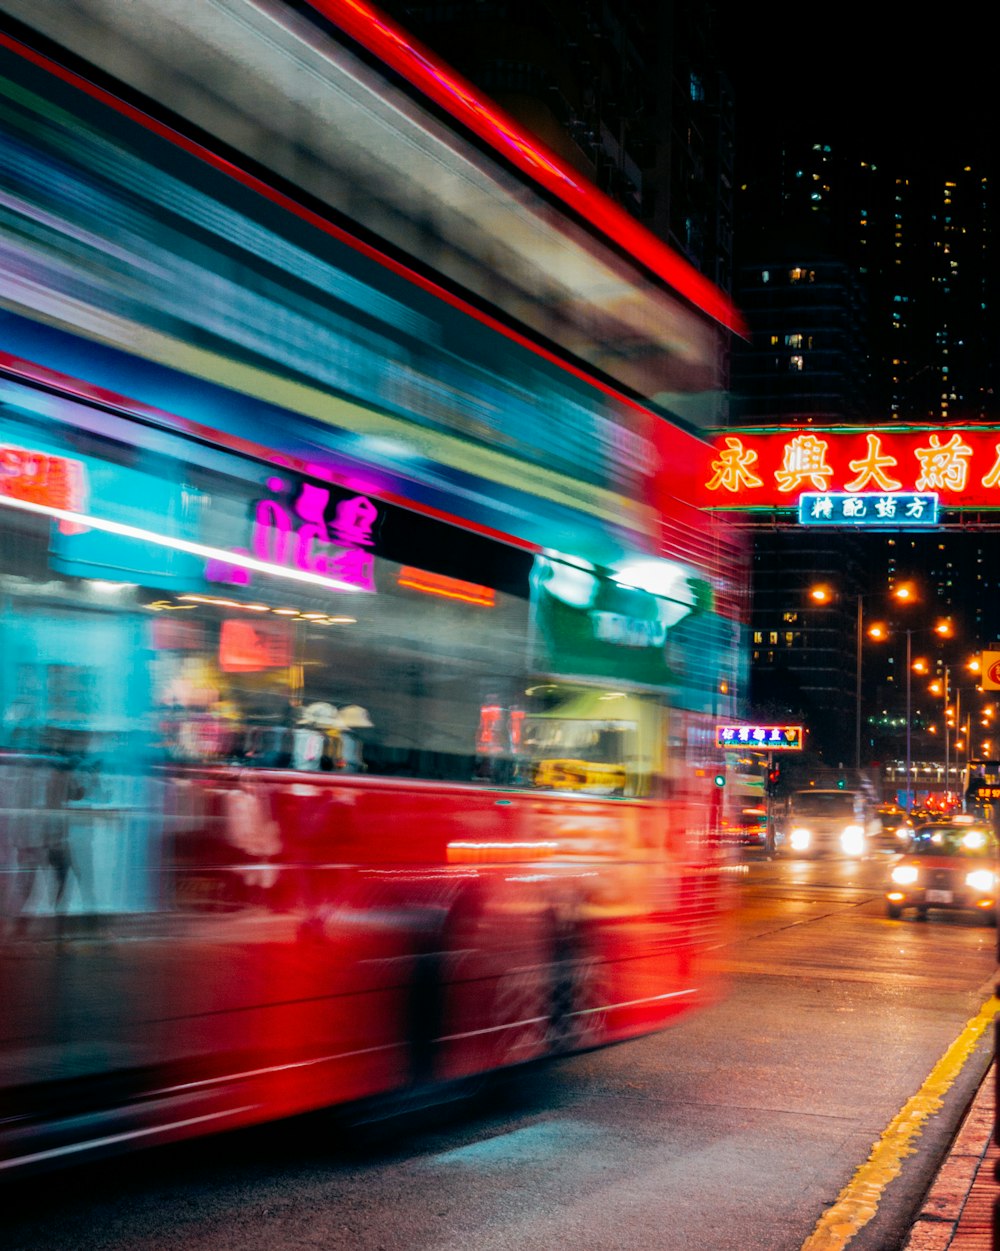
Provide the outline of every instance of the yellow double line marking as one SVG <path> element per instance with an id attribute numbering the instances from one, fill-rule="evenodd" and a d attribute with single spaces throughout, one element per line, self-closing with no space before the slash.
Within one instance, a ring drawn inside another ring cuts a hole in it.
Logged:
<path id="1" fill-rule="evenodd" d="M 920 1089 L 901 1109 L 874 1145 L 866 1162 L 860 1166 L 833 1204 L 823 1215 L 802 1247 L 802 1251 L 840 1251 L 875 1215 L 884 1190 L 901 1171 L 903 1159 L 917 1151 L 912 1142 L 922 1133 L 924 1123 L 942 1107 L 944 1098 L 983 1035 L 1000 1011 L 1000 999 L 993 995 L 983 1006 L 977 1015 L 967 1022 L 966 1026 L 937 1063 Z"/>

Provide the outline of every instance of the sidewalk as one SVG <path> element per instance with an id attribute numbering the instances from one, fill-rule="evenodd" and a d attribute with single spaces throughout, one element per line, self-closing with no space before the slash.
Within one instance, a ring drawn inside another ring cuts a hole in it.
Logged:
<path id="1" fill-rule="evenodd" d="M 947 1157 L 923 1202 L 903 1251 L 992 1251 L 995 1245 L 1000 1249 L 1000 1239 L 994 1244 L 994 1205 L 1000 1194 L 994 1171 L 1000 1159 L 1000 1148 L 992 1138 L 996 1111 L 996 1064 L 989 1069 Z"/>

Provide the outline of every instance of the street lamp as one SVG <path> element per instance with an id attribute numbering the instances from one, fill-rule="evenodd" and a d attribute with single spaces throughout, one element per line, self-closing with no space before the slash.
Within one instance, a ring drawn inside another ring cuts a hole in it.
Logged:
<path id="1" fill-rule="evenodd" d="M 905 807 L 908 812 L 912 805 L 912 789 L 911 785 L 912 765 L 912 747 L 911 732 L 912 710 L 912 628 L 907 627 L 906 632 L 906 798 Z M 902 604 L 916 603 L 917 597 L 915 589 L 911 583 L 905 582 L 898 585 L 892 592 L 892 597 Z M 870 636 L 877 640 L 889 638 L 889 632 L 886 626 L 876 623 L 869 631 Z"/>
<path id="2" fill-rule="evenodd" d="M 856 645 L 855 668 L 855 770 L 861 770 L 862 706 L 862 658 L 863 624 L 863 595 L 859 593 L 856 597 L 856 618 L 855 627 Z M 835 597 L 834 591 L 824 583 L 810 588 L 809 597 L 816 603 L 822 605 L 831 603 Z"/>
<path id="3" fill-rule="evenodd" d="M 949 702 L 950 698 L 949 693 L 950 665 L 943 665 L 944 678 L 943 682 L 935 679 L 928 688 L 931 693 L 937 695 L 943 695 L 944 719 L 944 783 L 945 797 L 950 791 L 950 733 L 951 725 L 948 714 Z"/>
<path id="4" fill-rule="evenodd" d="M 913 793 L 911 787 L 912 762 L 911 743 L 912 717 L 912 700 L 911 696 L 912 684 L 911 649 L 912 629 L 908 627 L 906 631 L 906 803 L 905 808 L 908 813 L 912 809 Z"/>
<path id="5" fill-rule="evenodd" d="M 925 660 L 914 663 L 912 656 L 912 635 L 921 631 L 908 626 L 905 631 L 906 637 L 906 713 L 905 717 L 906 765 L 906 790 L 905 807 L 909 811 L 913 801 L 912 778 L 912 675 L 914 671 L 925 673 L 927 668 Z M 901 603 L 917 603 L 916 591 L 911 583 L 902 583 L 893 590 L 892 597 Z M 884 641 L 890 637 L 889 627 L 883 623 L 876 622 L 868 630 L 869 636 L 877 641 Z M 940 638 L 950 638 L 953 633 L 951 622 L 942 619 L 931 630 Z"/>

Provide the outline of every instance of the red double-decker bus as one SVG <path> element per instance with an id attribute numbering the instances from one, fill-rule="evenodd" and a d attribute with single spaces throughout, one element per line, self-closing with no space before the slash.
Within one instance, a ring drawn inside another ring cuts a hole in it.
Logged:
<path id="1" fill-rule="evenodd" d="M 113 78 L 97 4 L 86 22 L 64 23 L 67 4 L 3 5 L 21 23 L 0 47 L 0 712 L 0 1174 L 402 1091 L 432 1093 L 490 1071 L 655 1030 L 719 991 L 707 959 L 732 906 L 728 853 L 720 829 L 715 722 L 734 715 L 742 686 L 744 550 L 724 525 L 692 506 L 705 447 L 687 419 L 715 423 L 726 304 L 653 241 L 628 260 L 601 198 L 552 211 L 552 192 L 441 118 L 440 107 L 372 62 L 384 25 L 335 35 L 336 4 L 313 16 L 267 3 L 168 7 L 135 3 L 115 36 L 129 80 Z M 455 234 L 445 247 L 416 201 L 431 196 Z M 315 120 L 340 110 L 340 166 Z M 182 76 L 229 54 L 242 72 Z"/>

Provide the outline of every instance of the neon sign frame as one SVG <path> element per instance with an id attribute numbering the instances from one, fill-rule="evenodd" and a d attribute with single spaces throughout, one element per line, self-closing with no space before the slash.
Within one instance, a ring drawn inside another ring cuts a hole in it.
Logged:
<path id="1" fill-rule="evenodd" d="M 905 498 L 937 496 L 939 510 L 1000 511 L 1000 426 L 982 424 L 945 426 L 798 427 L 734 428 L 718 433 L 707 455 L 701 504 L 711 510 L 762 511 L 798 511 L 803 495 Z M 839 524 L 853 524 L 845 516 Z"/>
<path id="2" fill-rule="evenodd" d="M 804 492 L 798 498 L 798 524 L 809 526 L 851 526 L 861 528 L 910 528 L 936 526 L 939 522 L 939 496 L 934 493 L 914 493 L 904 492 L 882 493 Z"/>
<path id="3" fill-rule="evenodd" d="M 748 723 L 729 723 L 716 726 L 716 748 L 726 750 L 749 747 L 772 751 L 801 751 L 804 746 L 804 733 L 802 724 L 788 725 L 763 725 Z"/>

